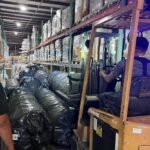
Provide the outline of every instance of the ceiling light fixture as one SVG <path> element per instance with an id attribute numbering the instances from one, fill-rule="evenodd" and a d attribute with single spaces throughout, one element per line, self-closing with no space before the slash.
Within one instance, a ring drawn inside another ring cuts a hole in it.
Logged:
<path id="1" fill-rule="evenodd" d="M 28 9 L 23 5 L 21 5 L 20 8 L 21 11 L 26 11 Z"/>
<path id="2" fill-rule="evenodd" d="M 21 27 L 21 23 L 19 22 L 16 23 L 17 27 Z"/>
<path id="3" fill-rule="evenodd" d="M 15 35 L 18 35 L 18 32 L 14 32 Z"/>

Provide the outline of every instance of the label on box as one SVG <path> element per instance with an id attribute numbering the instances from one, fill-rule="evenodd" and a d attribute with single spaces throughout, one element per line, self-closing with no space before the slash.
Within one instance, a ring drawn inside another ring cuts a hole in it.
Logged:
<path id="1" fill-rule="evenodd" d="M 142 134 L 142 129 L 138 128 L 133 128 L 133 133 L 136 134 Z"/>
<path id="2" fill-rule="evenodd" d="M 94 129 L 96 132 L 97 128 L 97 120 L 98 119 L 94 118 Z"/>
<path id="3" fill-rule="evenodd" d="M 101 126 L 98 126 L 96 132 L 97 136 L 98 135 L 101 139 L 103 135 L 103 130 Z"/>
<path id="4" fill-rule="evenodd" d="M 20 136 L 19 134 L 13 134 L 12 137 L 14 141 L 18 140 Z"/>

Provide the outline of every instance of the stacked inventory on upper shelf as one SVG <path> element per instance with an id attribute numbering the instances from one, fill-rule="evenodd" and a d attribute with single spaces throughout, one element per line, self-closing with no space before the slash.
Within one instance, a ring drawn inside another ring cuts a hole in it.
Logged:
<path id="1" fill-rule="evenodd" d="M 35 54 L 38 49 L 40 54 L 41 54 L 44 48 L 44 56 L 42 55 L 44 58 L 43 61 L 56 61 L 69 62 L 69 60 L 76 61 L 82 61 L 82 56 L 87 56 L 85 55 L 84 54 L 83 43 L 85 42 L 82 37 L 80 41 L 81 32 L 85 32 L 91 29 L 92 24 L 106 15 L 110 14 L 115 10 L 117 10 L 121 8 L 120 0 L 85 0 L 79 1 L 81 0 L 76 0 L 75 2 L 75 6 L 71 5 L 62 10 L 57 10 L 55 15 L 47 22 L 43 25 L 42 31 L 41 42 L 39 43 L 34 47 L 32 47 L 31 51 L 34 51 Z M 66 38 L 67 36 L 69 41 L 65 40 L 65 36 Z M 49 48 L 45 48 L 45 46 L 48 46 L 49 44 Z M 34 59 L 36 60 L 40 60 L 41 62 L 41 59 Z M 104 13 L 106 9 L 107 11 L 108 12 Z M 71 34 L 72 38 L 69 38 Z M 60 41 L 58 45 L 58 40 Z M 74 18 L 73 22 L 72 18 Z M 78 37 L 77 39 L 77 35 L 78 33 Z M 77 45 L 75 44 L 77 41 Z M 109 11 L 107 9 L 108 7 Z M 66 45 L 67 42 L 67 47 Z M 42 49 L 40 48 L 43 47 Z M 73 58 L 68 58 L 71 57 Z"/>

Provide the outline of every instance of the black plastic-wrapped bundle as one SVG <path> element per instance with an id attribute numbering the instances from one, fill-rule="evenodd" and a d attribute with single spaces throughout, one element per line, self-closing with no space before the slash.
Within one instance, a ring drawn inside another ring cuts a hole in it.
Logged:
<path id="1" fill-rule="evenodd" d="M 19 78 L 20 80 L 25 77 L 33 77 L 37 70 L 38 70 L 41 68 L 37 65 L 30 65 L 32 66 L 28 66 L 28 70 L 22 70 L 19 74 Z"/>
<path id="2" fill-rule="evenodd" d="M 48 115 L 50 122 L 55 125 L 58 120 L 60 121 L 60 118 L 65 115 L 68 110 L 68 108 L 61 99 L 57 96 L 51 91 L 45 88 L 42 89 L 38 91 L 40 92 L 37 92 L 36 97 L 40 105 L 44 108 Z M 62 123 L 63 125 L 63 122 Z"/>
<path id="3" fill-rule="evenodd" d="M 9 114 L 12 125 L 14 132 L 17 132 L 18 134 L 18 138 L 15 142 L 16 146 L 17 149 L 17 147 L 22 150 L 26 150 L 30 149 L 34 146 L 41 145 L 49 142 L 51 133 L 50 134 L 49 122 L 45 112 L 41 106 L 38 103 L 34 96 L 26 89 L 22 87 L 20 88 L 18 88 L 13 91 L 10 96 L 9 101 L 8 108 L 9 106 Z"/>
<path id="4" fill-rule="evenodd" d="M 48 81 L 48 74 L 45 72 L 41 70 L 40 70 L 36 71 L 36 73 L 34 74 L 34 78 L 40 81 L 43 86 L 44 87 L 48 87 L 49 86 Z"/>
<path id="5" fill-rule="evenodd" d="M 55 143 L 59 144 L 57 145 L 69 146 L 70 144 L 68 141 L 67 143 L 69 137 L 70 139 L 71 139 L 72 133 L 71 135 L 72 127 L 73 129 L 75 123 L 74 110 L 72 110 L 57 96 L 51 91 L 50 91 L 46 89 L 41 89 L 37 94 L 37 98 L 42 107 L 44 108 L 47 113 L 48 116 L 52 126 L 54 130 L 54 134 L 52 135 L 55 135 L 55 127 L 57 127 L 59 128 L 61 132 L 58 132 L 62 135 L 57 137 L 59 138 L 56 138 L 56 136 L 53 137 L 53 140 L 55 137 Z M 63 142 L 60 142 L 61 140 Z M 62 131 L 63 129 L 63 133 Z M 69 136 L 68 138 L 68 134 Z M 59 142 L 57 142 L 58 140 Z"/>
<path id="6" fill-rule="evenodd" d="M 54 82 L 53 89 L 54 91 L 59 90 L 66 94 L 67 95 L 71 94 L 70 93 L 69 88 L 69 81 L 68 74 L 63 72 L 59 72 L 61 73 L 59 74 L 54 78 Z"/>
<path id="7" fill-rule="evenodd" d="M 19 78 L 20 80 L 25 77 L 31 77 L 32 75 L 33 74 L 29 71 L 25 72 L 27 71 L 23 70 L 19 73 Z"/>
<path id="8" fill-rule="evenodd" d="M 50 89 L 54 91 L 59 90 L 66 94 L 67 95 L 69 95 L 69 81 L 68 74 L 67 73 L 55 71 L 56 72 L 52 72 L 49 76 L 49 81 Z"/>
<path id="9" fill-rule="evenodd" d="M 58 76 L 56 75 L 60 73 L 60 71 L 53 71 L 55 72 L 51 72 L 48 77 L 49 87 L 50 90 L 53 90 L 53 85 L 54 81 L 53 83 L 55 77 Z"/>
<path id="10" fill-rule="evenodd" d="M 5 88 L 7 96 L 9 96 L 9 95 L 15 88 L 19 87 L 19 84 L 18 80 L 14 79 L 8 79 L 7 81 L 6 79 L 6 84 Z"/>
<path id="11" fill-rule="evenodd" d="M 32 77 L 25 77 L 25 79 L 24 77 L 20 83 L 20 86 L 22 86 L 26 88 L 31 91 L 33 95 L 37 95 L 36 94 L 38 91 L 42 86 L 41 82 L 39 80 L 35 79 Z"/>

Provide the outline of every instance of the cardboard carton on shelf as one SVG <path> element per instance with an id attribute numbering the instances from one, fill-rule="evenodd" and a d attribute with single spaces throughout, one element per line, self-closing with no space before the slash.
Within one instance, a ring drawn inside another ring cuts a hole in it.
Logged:
<path id="1" fill-rule="evenodd" d="M 82 41 L 81 43 L 82 39 L 82 35 L 79 35 L 74 37 L 73 46 L 73 61 L 78 61 L 76 62 L 81 61 L 81 53 Z"/>
<path id="2" fill-rule="evenodd" d="M 63 10 L 62 11 L 62 30 L 70 28 L 72 24 L 71 23 L 71 16 L 72 18 L 71 13 L 71 9 L 72 8 L 68 7 Z"/>
<path id="3" fill-rule="evenodd" d="M 69 59 L 69 55 L 70 45 L 70 39 L 71 38 L 67 37 L 65 39 L 64 37 L 62 44 L 63 42 L 62 46 L 63 48 L 62 57 L 62 61 L 66 63 L 68 63 Z"/>
<path id="4" fill-rule="evenodd" d="M 81 0 L 76 0 L 75 3 L 75 22 L 76 24 L 80 22 L 82 18 L 82 9 L 83 1 Z"/>
<path id="5" fill-rule="evenodd" d="M 55 43 L 56 57 L 56 61 L 61 61 L 62 59 L 62 42 L 59 38 L 58 41 L 57 39 Z"/>
<path id="6" fill-rule="evenodd" d="M 56 54 L 55 53 L 55 46 L 53 42 L 51 45 L 50 43 L 50 50 L 49 57 L 50 55 L 49 60 L 51 61 L 55 61 Z"/>

